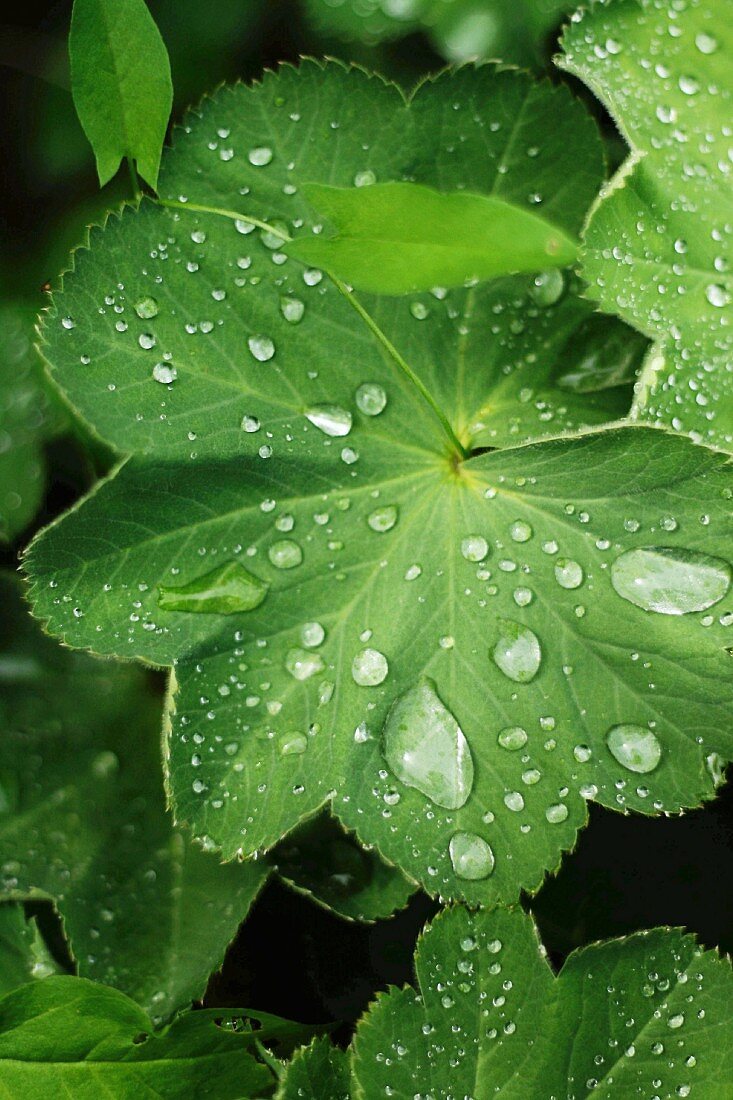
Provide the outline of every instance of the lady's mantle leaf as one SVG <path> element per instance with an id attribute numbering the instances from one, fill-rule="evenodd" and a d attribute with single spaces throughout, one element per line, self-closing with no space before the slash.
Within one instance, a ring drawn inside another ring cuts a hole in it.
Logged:
<path id="1" fill-rule="evenodd" d="M 348 1058 L 345 1052 L 331 1044 L 327 1038 L 318 1038 L 309 1046 L 297 1051 L 287 1065 L 277 1093 L 277 1100 L 349 1100 L 351 1093 L 350 1089 L 351 1077 Z"/>
<path id="2" fill-rule="evenodd" d="M 0 1000 L 0 1079 L 5 1097 L 38 1100 L 61 1094 L 84 1100 L 97 1100 L 102 1094 L 120 1100 L 137 1100 L 143 1094 L 166 1100 L 194 1100 L 210 1094 L 220 1100 L 243 1100 L 270 1095 L 275 1084 L 270 1070 L 253 1057 L 251 1031 L 240 1033 L 217 1026 L 208 1013 L 188 1012 L 161 1033 L 154 1035 L 149 1017 L 139 1006 L 117 991 L 80 978 L 58 976 L 21 987 Z"/>
<path id="3" fill-rule="evenodd" d="M 123 158 L 135 159 L 140 174 L 152 188 L 156 189 L 162 148 L 172 104 L 172 85 L 167 50 L 144 0 L 74 0 L 69 45 L 73 98 L 83 129 L 95 153 L 100 184 L 104 185 L 115 175 Z"/>
<path id="4" fill-rule="evenodd" d="M 733 171 L 730 124 L 733 108 L 733 3 L 729 0 L 690 0 L 671 6 L 658 0 L 622 0 L 609 6 L 598 4 L 572 23 L 564 38 L 565 67 L 583 79 L 607 105 L 631 145 L 632 154 L 595 210 L 585 235 L 584 272 L 601 303 L 658 340 L 640 380 L 636 416 L 673 427 L 726 450 L 733 450 L 733 261 L 731 243 L 733 216 Z"/>
<path id="5" fill-rule="evenodd" d="M 0 899 L 50 898 L 57 903 L 81 974 L 114 985 L 136 999 L 159 1021 L 203 993 L 210 973 L 216 968 L 270 869 L 262 864 L 222 865 L 176 830 L 165 808 L 159 751 L 160 701 L 138 669 L 115 666 L 64 650 L 43 635 L 26 613 L 13 579 L 0 578 L 3 615 L 0 643 L 0 674 L 4 695 L 0 710 Z"/>
<path id="6" fill-rule="evenodd" d="M 555 979 L 541 953 L 531 919 L 516 910 L 474 914 L 456 908 L 439 915 L 425 934 L 416 953 L 417 992 L 407 988 L 380 996 L 359 1025 L 353 1047 L 354 1094 L 364 1100 L 423 1095 L 426 1089 L 438 1100 L 451 1096 L 500 1096 L 509 1100 L 570 1097 L 695 1096 L 711 1100 L 733 1096 L 733 976 L 730 965 L 677 930 L 660 929 L 574 951 Z"/>
<path id="7" fill-rule="evenodd" d="M 336 227 L 337 235 L 299 238 L 285 249 L 289 254 L 311 265 L 322 267 L 359 290 L 375 293 L 400 295 L 439 286 L 451 287 L 519 272 L 566 267 L 575 261 L 578 246 L 538 215 L 500 199 L 461 191 L 445 194 L 420 185 L 405 183 L 374 184 L 368 187 L 344 188 L 307 184 L 303 190 L 315 209 Z"/>
<path id="8" fill-rule="evenodd" d="M 429 185 L 526 194 L 526 163 L 537 163 L 546 208 L 573 233 L 582 219 L 584 176 L 560 171 L 568 100 L 565 112 L 530 145 L 525 128 L 545 101 L 524 78 L 490 69 L 465 70 L 424 87 L 406 108 L 390 88 L 359 74 L 311 66 L 267 78 L 261 89 L 224 90 L 175 147 L 165 171 L 163 193 L 187 198 L 174 215 L 151 205 L 113 221 L 80 258 L 47 326 L 48 353 L 65 388 L 110 439 L 139 452 L 71 514 L 34 543 L 28 561 L 37 613 L 70 643 L 174 667 L 168 770 L 177 815 L 228 857 L 267 848 L 327 801 L 348 826 L 431 892 L 489 902 L 538 885 L 585 820 L 585 798 L 649 812 L 692 806 L 714 791 L 714 754 L 733 756 L 729 639 L 730 475 L 724 457 L 647 427 L 556 439 L 457 460 L 430 405 L 391 360 L 401 353 L 466 443 L 511 438 L 505 418 L 516 415 L 520 439 L 543 422 L 517 385 L 568 340 L 580 316 L 570 296 L 532 311 L 517 279 L 413 301 L 369 299 L 368 307 L 399 352 L 389 353 L 345 296 L 312 268 L 304 272 L 278 248 L 294 223 L 312 217 L 297 184 L 320 173 L 341 187 L 365 170 L 381 178 L 418 177 Z M 241 596 L 241 610 L 220 614 L 222 568 Z M 248 215 L 233 221 L 199 208 L 236 210 L 244 190 Z M 252 230 L 253 218 L 280 226 Z"/>

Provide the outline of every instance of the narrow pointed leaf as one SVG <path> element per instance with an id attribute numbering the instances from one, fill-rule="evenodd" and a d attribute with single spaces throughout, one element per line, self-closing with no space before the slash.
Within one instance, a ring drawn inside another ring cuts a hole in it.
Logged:
<path id="1" fill-rule="evenodd" d="M 82 126 L 95 154 L 100 185 L 104 186 L 115 174 L 124 158 L 134 160 L 141 176 L 152 188 L 156 189 L 162 148 L 172 104 L 172 85 L 167 50 L 144 0 L 74 0 L 69 45 L 73 98 Z"/>
<path id="2" fill-rule="evenodd" d="M 323 268 L 359 290 L 380 294 L 400 295 L 436 287 L 452 287 L 520 272 L 566 267 L 575 261 L 578 246 L 564 233 L 534 213 L 491 196 L 459 192 L 444 194 L 415 183 L 387 183 L 349 189 L 307 184 L 304 193 L 317 212 L 336 228 L 336 236 L 319 235 L 294 241 L 285 251 L 306 263 Z"/>

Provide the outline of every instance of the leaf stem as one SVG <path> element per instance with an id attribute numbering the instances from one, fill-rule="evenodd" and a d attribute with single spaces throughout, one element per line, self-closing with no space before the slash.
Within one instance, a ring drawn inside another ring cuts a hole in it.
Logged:
<path id="1" fill-rule="evenodd" d="M 465 448 L 456 435 L 448 419 L 426 387 L 371 315 L 358 300 L 351 289 L 341 280 L 327 272 L 332 282 L 353 308 L 394 362 L 418 391 L 437 417 L 452 447 L 462 460 L 467 458 L 470 452 Z M 159 205 L 168 208 L 222 216 L 235 221 L 240 221 L 261 229 L 288 244 L 293 239 L 287 232 L 260 219 L 228 209 L 181 201 L 162 199 L 158 199 Z"/>
<path id="2" fill-rule="evenodd" d="M 142 192 L 136 168 L 132 157 L 128 156 L 126 159 L 128 168 L 133 191 L 133 196 L 135 201 L 139 201 L 142 195 Z"/>

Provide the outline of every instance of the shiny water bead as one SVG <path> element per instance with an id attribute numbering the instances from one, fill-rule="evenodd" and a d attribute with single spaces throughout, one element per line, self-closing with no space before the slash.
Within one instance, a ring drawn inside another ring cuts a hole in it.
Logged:
<path id="1" fill-rule="evenodd" d="M 300 635 L 301 641 L 303 645 L 309 648 L 315 648 L 321 645 L 325 638 L 325 628 L 318 622 L 306 622 L 301 628 Z"/>
<path id="2" fill-rule="evenodd" d="M 620 724 L 612 727 L 607 734 L 606 741 L 609 751 L 618 762 L 629 771 L 640 774 L 649 773 L 657 767 L 661 759 L 662 751 L 659 741 L 653 732 L 646 727 L 632 724 Z"/>
<path id="3" fill-rule="evenodd" d="M 454 871 L 458 877 L 468 880 L 480 880 L 487 877 L 493 872 L 495 864 L 494 853 L 486 840 L 476 834 L 467 832 L 457 832 L 451 838 L 449 845 L 449 854 Z"/>
<path id="4" fill-rule="evenodd" d="M 405 785 L 418 790 L 436 804 L 447 809 L 457 809 L 465 804 L 473 787 L 474 769 L 472 756 L 466 739 L 455 717 L 440 699 L 433 680 L 425 679 L 399 697 L 393 704 L 388 714 L 383 733 L 383 748 L 385 759 L 395 776 Z"/>
<path id="5" fill-rule="evenodd" d="M 392 529 L 397 522 L 398 516 L 398 510 L 396 506 L 392 505 L 387 505 L 374 510 L 367 518 L 368 525 L 374 532 L 383 533 Z"/>
<path id="6" fill-rule="evenodd" d="M 354 658 L 352 662 L 352 677 L 359 686 L 376 686 L 380 684 L 386 679 L 389 670 L 388 661 L 384 654 L 375 649 L 367 647 L 361 650 Z"/>
<path id="7" fill-rule="evenodd" d="M 562 587 L 569 590 L 575 589 L 581 586 L 584 579 L 584 575 L 582 567 L 579 563 L 570 559 L 561 558 L 557 560 L 554 566 L 554 573 L 557 583 Z"/>
<path id="8" fill-rule="evenodd" d="M 504 675 L 515 682 L 526 683 L 532 680 L 540 668 L 542 655 L 538 638 L 529 628 L 511 620 L 499 620 L 500 635 L 492 651 L 493 660 Z"/>
<path id="9" fill-rule="evenodd" d="M 164 384 L 171 384 L 177 377 L 177 369 L 169 363 L 159 362 L 152 368 L 152 376 L 155 381 Z"/>
<path id="10" fill-rule="evenodd" d="M 515 726 L 502 729 L 498 735 L 498 744 L 505 749 L 512 751 L 518 750 L 525 746 L 528 740 L 528 735 L 525 729 L 521 727 Z"/>
<path id="11" fill-rule="evenodd" d="M 139 318 L 144 320 L 151 319 L 157 316 L 159 312 L 159 308 L 158 303 L 154 297 L 146 296 L 135 303 L 134 308 L 136 313 Z"/>
<path id="12" fill-rule="evenodd" d="M 273 152 L 271 148 L 267 146 L 259 146 L 249 150 L 247 157 L 250 164 L 257 167 L 261 167 L 269 165 L 273 158 Z"/>
<path id="13" fill-rule="evenodd" d="M 248 338 L 247 342 L 250 352 L 255 359 L 260 362 L 266 362 L 272 359 L 275 354 L 275 347 L 273 342 L 269 337 L 262 335 L 253 335 Z"/>
<path id="14" fill-rule="evenodd" d="M 473 562 L 479 562 L 485 559 L 489 551 L 488 541 L 483 537 L 479 535 L 469 535 L 462 540 L 461 545 L 461 554 L 467 560 Z"/>
<path id="15" fill-rule="evenodd" d="M 315 674 L 322 672 L 325 667 L 324 661 L 319 654 L 309 650 L 294 647 L 286 653 L 285 665 L 286 669 L 295 680 L 305 681 Z"/>
<path id="16" fill-rule="evenodd" d="M 348 435 L 352 427 L 352 418 L 351 413 L 337 405 L 329 404 L 320 404 L 310 407 L 305 413 L 306 418 L 316 427 L 326 435 L 332 437 L 342 437 Z"/>
<path id="17" fill-rule="evenodd" d="M 301 564 L 303 557 L 302 547 L 292 539 L 282 539 L 272 544 L 267 551 L 269 560 L 276 568 L 283 569 L 291 569 Z"/>
<path id="18" fill-rule="evenodd" d="M 360 385 L 356 391 L 355 398 L 356 404 L 359 410 L 364 414 L 370 416 L 375 416 L 380 414 L 386 406 L 387 402 L 387 396 L 385 391 L 382 386 L 377 383 L 372 382 L 368 382 Z"/>
<path id="19" fill-rule="evenodd" d="M 731 568 L 728 562 L 701 552 L 682 548 L 650 547 L 626 551 L 615 560 L 611 568 L 611 582 L 618 595 L 644 610 L 667 615 L 680 615 L 707 610 L 727 595 L 731 582 Z"/>

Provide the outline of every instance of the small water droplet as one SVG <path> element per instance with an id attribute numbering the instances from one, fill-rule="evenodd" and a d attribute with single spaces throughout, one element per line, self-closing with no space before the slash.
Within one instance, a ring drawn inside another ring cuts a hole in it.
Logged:
<path id="1" fill-rule="evenodd" d="M 399 697 L 391 706 L 384 728 L 384 756 L 394 775 L 407 786 L 417 789 L 437 805 L 449 809 L 457 809 L 465 804 L 472 789 L 474 773 L 473 759 L 466 739 L 452 712 L 442 703 L 433 680 L 425 679 Z"/>
<path id="2" fill-rule="evenodd" d="M 383 533 L 392 529 L 397 522 L 398 516 L 398 510 L 396 506 L 392 505 L 388 505 L 379 508 L 375 510 L 368 516 L 367 521 L 369 527 L 374 531 L 379 533 Z"/>
<path id="3" fill-rule="evenodd" d="M 305 416 L 312 424 L 329 437 L 342 437 L 348 435 L 352 427 L 352 418 L 351 413 L 337 405 L 327 404 L 320 404 L 311 407 L 305 412 Z"/>
<path id="4" fill-rule="evenodd" d="M 268 549 L 268 557 L 270 561 L 276 568 L 283 569 L 290 569 L 298 566 L 302 562 L 303 556 L 302 549 L 298 543 L 290 539 L 283 539 L 275 542 Z"/>
<path id="5" fill-rule="evenodd" d="M 493 872 L 495 864 L 494 854 L 488 842 L 476 834 L 467 832 L 457 832 L 451 838 L 449 845 L 449 853 L 454 872 L 461 878 L 468 880 L 479 880 L 487 877 Z"/>
<path id="6" fill-rule="evenodd" d="M 647 728 L 632 724 L 620 724 L 612 727 L 607 734 L 606 740 L 609 750 L 613 756 L 624 768 L 635 773 L 643 774 L 653 771 L 661 760 L 661 746 L 655 734 Z"/>
<path id="7" fill-rule="evenodd" d="M 538 671 L 541 663 L 541 648 L 537 636 L 528 628 L 512 620 L 499 619 L 500 634 L 492 653 L 494 661 L 503 674 L 515 682 L 526 683 L 532 680 Z"/>
<path id="8" fill-rule="evenodd" d="M 530 289 L 530 296 L 539 307 L 546 308 L 556 303 L 562 296 L 565 286 L 564 276 L 561 270 L 554 268 L 538 274 L 534 279 Z"/>
<path id="9" fill-rule="evenodd" d="M 528 736 L 526 730 L 521 727 L 514 726 L 502 729 L 498 735 L 497 739 L 500 746 L 510 751 L 515 751 L 520 749 L 525 746 L 528 740 Z"/>

